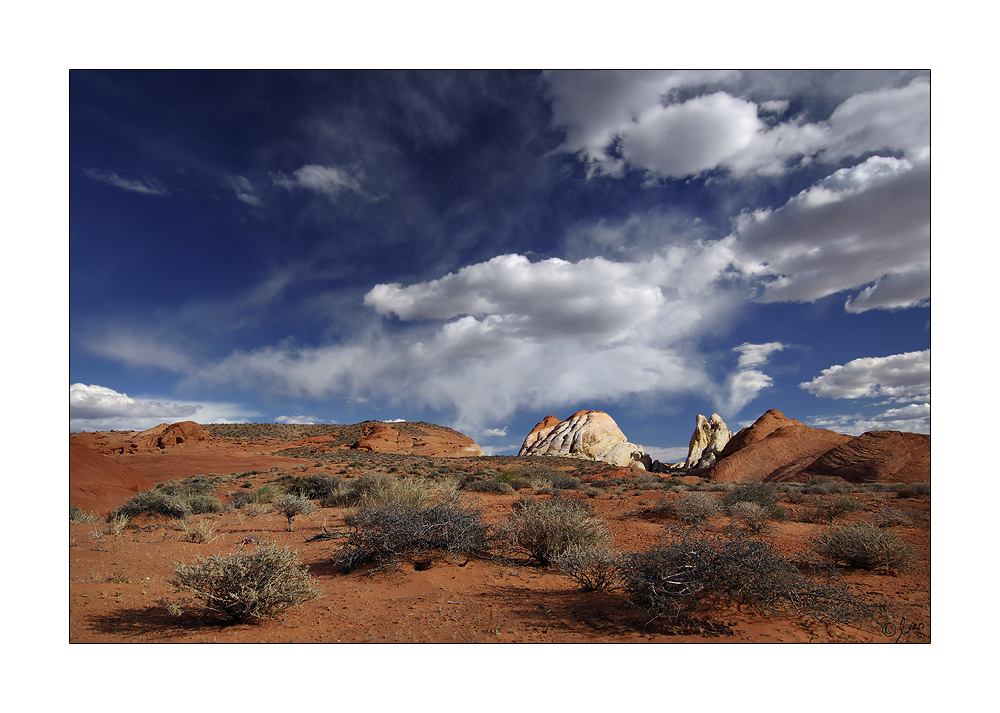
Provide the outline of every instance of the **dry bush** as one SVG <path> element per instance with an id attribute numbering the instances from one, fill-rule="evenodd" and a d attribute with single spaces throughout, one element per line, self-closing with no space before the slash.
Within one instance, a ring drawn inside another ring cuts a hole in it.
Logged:
<path id="1" fill-rule="evenodd" d="M 553 558 L 553 562 L 566 574 L 581 585 L 584 591 L 604 591 L 619 588 L 622 584 L 621 555 L 608 547 L 599 545 L 571 545 L 565 551 Z"/>
<path id="2" fill-rule="evenodd" d="M 218 526 L 217 522 L 203 518 L 198 523 L 193 530 L 186 527 L 187 539 L 191 542 L 202 544 L 208 544 L 219 538 L 219 535 L 215 533 Z"/>
<path id="3" fill-rule="evenodd" d="M 76 506 L 71 504 L 70 507 L 70 524 L 79 524 L 90 523 L 97 519 L 96 515 L 92 513 L 86 512 Z"/>
<path id="4" fill-rule="evenodd" d="M 288 523 L 288 531 L 293 531 L 293 518 L 298 515 L 307 515 L 315 511 L 315 505 L 310 499 L 286 493 L 277 497 L 272 503 L 272 507 L 278 512 L 286 516 Z"/>
<path id="5" fill-rule="evenodd" d="M 906 483 L 893 486 L 893 490 L 896 494 L 896 498 L 910 498 L 922 495 L 930 495 L 930 483 Z"/>
<path id="6" fill-rule="evenodd" d="M 883 569 L 901 569 L 909 563 L 913 556 L 914 550 L 896 531 L 881 529 L 875 525 L 865 522 L 855 522 L 833 528 L 814 539 L 811 543 L 815 552 L 835 563 L 841 563 L 848 566 L 870 570 Z"/>
<path id="7" fill-rule="evenodd" d="M 464 486 L 466 490 L 504 495 L 511 495 L 516 493 L 516 490 L 511 483 L 496 478 L 492 478 L 488 480 L 475 480 L 469 483 Z"/>
<path id="8" fill-rule="evenodd" d="M 324 505 L 329 506 L 337 505 L 364 506 L 393 503 L 400 503 L 417 506 L 425 506 L 432 502 L 441 492 L 441 486 L 422 478 L 393 476 L 385 473 L 375 472 L 367 472 L 356 478 L 345 481 L 342 489 L 334 496 L 324 501 Z"/>
<path id="9" fill-rule="evenodd" d="M 417 505 L 400 502 L 387 502 L 362 507 L 347 520 L 349 531 L 347 541 L 335 557 L 335 562 L 349 571 L 367 564 L 382 566 L 393 564 L 406 557 L 425 569 L 435 553 L 463 555 L 467 558 L 486 555 L 491 549 L 489 526 L 482 519 L 481 511 L 464 507 L 457 498 L 430 505 Z"/>
<path id="10" fill-rule="evenodd" d="M 306 569 L 299 561 L 296 553 L 273 544 L 250 551 L 241 550 L 227 555 L 218 555 L 204 559 L 199 558 L 196 565 L 179 564 L 175 566 L 176 579 L 172 581 L 176 587 L 193 593 L 203 609 L 218 613 L 235 623 L 254 622 L 271 618 L 288 608 L 319 596 Z"/>
<path id="11" fill-rule="evenodd" d="M 721 509 L 718 498 L 705 492 L 695 491 L 675 500 L 667 502 L 660 508 L 666 515 L 688 523 L 695 523 L 702 522 L 719 513 Z"/>
<path id="12" fill-rule="evenodd" d="M 202 494 L 196 494 L 182 497 L 191 509 L 192 514 L 201 514 L 222 512 L 224 508 L 219 500 L 213 496 Z"/>
<path id="13" fill-rule="evenodd" d="M 761 533 L 767 530 L 770 526 L 771 516 L 769 512 L 763 507 L 756 503 L 744 501 L 746 502 L 739 502 L 730 509 L 730 515 L 736 520 L 740 522 L 749 530 L 754 533 Z"/>
<path id="14" fill-rule="evenodd" d="M 738 485 L 723 497 L 723 505 L 728 511 L 737 504 L 743 502 L 748 502 L 756 504 L 773 514 L 778 511 L 778 501 L 779 493 L 778 488 L 774 483 L 752 482 Z"/>
<path id="15" fill-rule="evenodd" d="M 548 501 L 523 498 L 514 503 L 512 511 L 501 525 L 502 537 L 515 552 L 526 554 L 543 566 L 547 565 L 572 546 L 589 546 L 602 544 L 610 538 L 602 520 L 594 516 L 588 507 L 581 503 L 574 501 L 555 499 Z"/>
<path id="16" fill-rule="evenodd" d="M 874 623 L 883 615 L 881 609 L 864 604 L 835 578 L 816 579 L 803 576 L 793 562 L 782 556 L 768 543 L 751 539 L 733 527 L 720 534 L 710 534 L 689 527 L 676 540 L 640 553 L 628 553 L 622 559 L 623 586 L 633 604 L 643 607 L 655 617 L 681 618 L 705 603 L 716 602 L 734 603 L 764 613 L 776 612 L 791 615 L 806 615 L 864 627 Z"/>
<path id="17" fill-rule="evenodd" d="M 190 505 L 181 497 L 169 494 L 160 490 L 147 490 L 131 497 L 121 506 L 109 515 L 109 519 L 115 516 L 125 516 L 132 518 L 146 514 L 157 514 L 176 519 L 184 519 L 192 514 Z"/>
<path id="18" fill-rule="evenodd" d="M 873 521 L 876 526 L 881 528 L 899 526 L 913 526 L 913 517 L 908 513 L 893 507 L 887 506 L 881 508 L 873 517 Z"/>

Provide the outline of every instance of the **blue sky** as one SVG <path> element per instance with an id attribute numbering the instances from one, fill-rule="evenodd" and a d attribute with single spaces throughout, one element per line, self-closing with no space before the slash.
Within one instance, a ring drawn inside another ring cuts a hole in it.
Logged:
<path id="1" fill-rule="evenodd" d="M 423 72 L 107 72 L 74 70 L 69 77 L 70 430 L 138 429 L 178 420 L 352 423 L 369 419 L 426 420 L 461 429 L 491 453 L 514 454 L 533 425 L 550 412 L 564 419 L 579 409 L 607 410 L 629 438 L 663 460 L 682 460 L 697 414 L 719 413 L 735 431 L 771 407 L 812 425 L 849 433 L 886 429 L 930 432 L 930 75 L 925 71 Z"/>

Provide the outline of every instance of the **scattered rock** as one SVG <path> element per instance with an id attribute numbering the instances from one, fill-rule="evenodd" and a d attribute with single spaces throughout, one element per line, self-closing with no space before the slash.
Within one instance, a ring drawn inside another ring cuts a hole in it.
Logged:
<path id="1" fill-rule="evenodd" d="M 630 443 L 612 418 L 606 412 L 581 410 L 563 422 L 551 414 L 537 424 L 527 436 L 519 452 L 518 456 L 545 455 L 575 457 L 604 462 L 621 467 L 637 465 L 645 470 L 651 469 L 652 462 L 641 446 Z"/>

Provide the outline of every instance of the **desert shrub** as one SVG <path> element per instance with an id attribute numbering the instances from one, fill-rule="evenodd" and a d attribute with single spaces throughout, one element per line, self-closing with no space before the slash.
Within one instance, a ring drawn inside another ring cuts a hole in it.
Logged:
<path id="1" fill-rule="evenodd" d="M 771 513 L 763 507 L 756 503 L 745 501 L 736 504 L 730 509 L 730 513 L 734 520 L 740 522 L 749 530 L 754 533 L 761 533 L 768 529 L 771 519 Z"/>
<path id="2" fill-rule="evenodd" d="M 70 522 L 74 524 L 80 524 L 93 522 L 96 518 L 95 514 L 86 512 L 76 506 L 71 504 L 70 507 Z"/>
<path id="3" fill-rule="evenodd" d="M 575 501 L 555 499 L 548 501 L 523 498 L 517 501 L 502 526 L 503 537 L 515 552 L 526 554 L 543 566 L 548 564 L 572 546 L 585 546 L 603 544 L 609 537 L 603 522 L 592 514 L 589 508 L 583 504 Z"/>
<path id="4" fill-rule="evenodd" d="M 473 481 L 466 485 L 465 489 L 472 491 L 508 495 L 514 494 L 516 490 L 511 484 L 497 478 L 479 481 Z"/>
<path id="5" fill-rule="evenodd" d="M 873 517 L 873 521 L 876 526 L 881 528 L 899 526 L 908 526 L 913 524 L 913 520 L 912 516 L 905 512 L 896 508 L 887 506 L 880 509 Z"/>
<path id="6" fill-rule="evenodd" d="M 717 498 L 705 492 L 691 492 L 678 499 L 667 502 L 661 510 L 668 516 L 688 523 L 702 522 L 714 515 L 718 514 L 721 508 Z"/>
<path id="7" fill-rule="evenodd" d="M 930 483 L 906 483 L 896 485 L 892 488 L 895 492 L 897 498 L 910 498 L 930 494 Z"/>
<path id="8" fill-rule="evenodd" d="M 622 582 L 621 555 L 605 546 L 597 545 L 573 545 L 553 558 L 553 562 L 567 575 L 581 585 L 584 591 L 604 591 L 619 588 Z"/>
<path id="9" fill-rule="evenodd" d="M 548 479 L 554 489 L 559 490 L 583 490 L 582 480 L 578 477 L 555 471 Z"/>
<path id="10" fill-rule="evenodd" d="M 279 484 L 275 482 L 271 482 L 260 486 L 252 491 L 251 496 L 251 502 L 261 505 L 273 503 L 276 498 L 285 493 L 284 488 Z"/>
<path id="11" fill-rule="evenodd" d="M 336 496 L 345 483 L 344 479 L 328 473 L 318 473 L 290 479 L 292 480 L 284 487 L 288 493 L 313 500 L 325 500 Z"/>
<path id="12" fill-rule="evenodd" d="M 678 619 L 705 603 L 715 601 L 734 603 L 761 612 L 778 612 L 794 615 L 809 615 L 858 626 L 874 623 L 883 612 L 863 603 L 835 578 L 806 578 L 791 561 L 779 554 L 770 543 L 751 539 L 734 528 L 720 534 L 709 534 L 690 528 L 677 540 L 640 553 L 629 553 L 622 557 L 623 586 L 633 604 L 644 607 L 654 616 Z"/>
<path id="13" fill-rule="evenodd" d="M 307 515 L 315 511 L 315 506 L 311 499 L 286 493 L 275 498 L 272 505 L 276 511 L 286 516 L 288 523 L 288 531 L 293 531 L 293 518 L 298 515 Z"/>
<path id="14" fill-rule="evenodd" d="M 192 514 L 200 514 L 221 512 L 224 508 L 219 500 L 213 496 L 202 494 L 197 494 L 184 497 L 182 498 L 190 507 Z"/>
<path id="15" fill-rule="evenodd" d="M 913 555 L 913 550 L 896 531 L 881 529 L 875 525 L 865 522 L 855 522 L 833 528 L 814 539 L 811 544 L 815 552 L 835 563 L 841 563 L 851 567 L 871 570 L 880 569 L 900 569 L 907 565 Z"/>
<path id="16" fill-rule="evenodd" d="M 193 529 L 189 528 L 185 528 L 186 535 L 188 540 L 195 543 L 202 544 L 210 543 L 219 537 L 216 532 L 219 523 L 206 519 L 201 519 Z"/>
<path id="17" fill-rule="evenodd" d="M 335 562 L 350 571 L 367 564 L 386 565 L 395 563 L 407 557 L 424 569 L 434 553 L 457 554 L 468 558 L 487 554 L 491 548 L 489 526 L 482 519 L 482 511 L 464 507 L 457 498 L 429 505 L 418 505 L 400 502 L 387 502 L 362 507 L 348 519 L 349 532 L 347 541 L 335 557 Z"/>
<path id="18" fill-rule="evenodd" d="M 204 559 L 199 558 L 196 565 L 179 564 L 175 566 L 176 579 L 172 581 L 177 588 L 192 592 L 203 609 L 215 612 L 236 623 L 253 622 L 272 618 L 281 611 L 319 596 L 306 569 L 299 561 L 296 553 L 272 544 L 250 551 L 241 550 L 227 555 L 218 555 Z"/>
<path id="19" fill-rule="evenodd" d="M 752 482 L 739 485 L 727 493 L 723 498 L 723 505 L 728 511 L 737 504 L 743 502 L 755 503 L 771 513 L 776 509 L 779 495 L 777 486 L 772 483 Z"/>
<path id="20" fill-rule="evenodd" d="M 804 489 L 804 492 L 811 495 L 821 495 L 842 494 L 850 491 L 850 487 L 845 483 L 840 481 L 817 477 L 813 477 Z"/>
<path id="21" fill-rule="evenodd" d="M 379 472 L 367 472 L 356 478 L 345 482 L 344 488 L 338 497 L 329 499 L 330 504 L 363 506 L 397 502 L 419 506 L 428 505 L 436 493 L 436 485 L 421 478 L 398 477 Z"/>
<path id="22" fill-rule="evenodd" d="M 531 481 L 525 476 L 518 471 L 511 469 L 502 469 L 496 477 L 500 481 L 509 484 L 514 491 L 526 488 L 531 487 Z"/>
<path id="23" fill-rule="evenodd" d="M 184 519 L 192 514 L 190 505 L 181 497 L 155 489 L 141 492 L 133 496 L 109 516 L 109 522 L 111 517 L 121 515 L 131 518 L 146 514 L 156 514 L 176 519 Z"/>

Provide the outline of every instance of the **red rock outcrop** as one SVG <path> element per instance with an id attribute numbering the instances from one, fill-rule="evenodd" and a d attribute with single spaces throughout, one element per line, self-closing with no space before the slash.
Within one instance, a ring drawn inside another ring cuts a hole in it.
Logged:
<path id="1" fill-rule="evenodd" d="M 754 481 L 809 480 L 810 476 L 804 476 L 801 472 L 819 456 L 833 448 L 849 441 L 853 437 L 823 429 L 812 428 L 775 410 L 769 410 L 752 425 L 733 436 L 722 451 L 715 464 L 709 471 L 711 479 L 721 482 L 749 482 Z"/>
<path id="2" fill-rule="evenodd" d="M 392 423 L 373 422 L 364 424 L 362 437 L 349 446 L 353 449 L 374 452 L 427 456 L 431 457 L 473 457 L 485 455 L 480 446 L 467 436 L 451 429 L 421 424 L 415 433 L 403 433 Z"/>
<path id="3" fill-rule="evenodd" d="M 85 511 L 105 514 L 121 505 L 133 495 L 154 487 L 154 482 L 130 466 L 103 455 L 83 445 L 70 442 L 70 503 Z"/>
<path id="4" fill-rule="evenodd" d="M 815 477 L 837 477 L 854 483 L 873 482 L 930 482 L 930 435 L 875 430 L 856 437 L 822 429 L 812 428 L 773 409 L 763 414 L 754 424 L 733 436 L 722 451 L 715 465 L 703 473 L 718 482 L 782 481 L 806 482 Z"/>
<path id="5" fill-rule="evenodd" d="M 814 461 L 806 470 L 810 475 L 839 477 L 854 483 L 877 482 L 929 482 L 930 436 L 896 431 L 873 431 L 868 432 L 826 452 Z"/>

